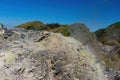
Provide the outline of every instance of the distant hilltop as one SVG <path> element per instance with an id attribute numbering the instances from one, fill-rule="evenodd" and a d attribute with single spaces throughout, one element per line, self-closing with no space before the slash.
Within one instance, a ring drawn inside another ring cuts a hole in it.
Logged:
<path id="1" fill-rule="evenodd" d="M 40 30 L 44 28 L 45 26 L 46 25 L 42 22 L 38 21 L 31 21 L 33 22 L 29 22 L 16 26 L 16 28 L 20 28 L 31 29 Z"/>

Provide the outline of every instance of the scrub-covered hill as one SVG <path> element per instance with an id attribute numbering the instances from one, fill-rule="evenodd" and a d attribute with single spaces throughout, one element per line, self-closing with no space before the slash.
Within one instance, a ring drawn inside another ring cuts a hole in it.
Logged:
<path id="1" fill-rule="evenodd" d="M 48 31 L 56 33 L 60 33 L 64 35 L 65 36 L 69 36 L 69 32 L 68 25 L 62 25 L 58 23 L 54 23 L 44 24 L 43 22 L 39 21 L 30 21 L 32 22 L 27 22 L 23 24 L 16 26 L 16 28 L 23 28 L 29 30 L 41 30 Z"/>
<path id="2" fill-rule="evenodd" d="M 40 30 L 44 29 L 45 25 L 43 22 L 39 21 L 34 21 L 30 22 L 27 22 L 23 24 L 16 26 L 16 28 L 22 28 L 34 30 Z"/>

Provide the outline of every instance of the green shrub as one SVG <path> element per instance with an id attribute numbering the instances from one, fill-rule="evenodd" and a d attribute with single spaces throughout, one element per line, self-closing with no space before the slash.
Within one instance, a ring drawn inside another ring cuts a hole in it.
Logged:
<path id="1" fill-rule="evenodd" d="M 98 41 L 99 39 L 105 30 L 104 28 L 102 29 L 100 29 L 94 32 L 97 37 Z"/>
<path id="2" fill-rule="evenodd" d="M 53 23 L 49 24 L 46 24 L 46 29 L 50 29 L 59 28 L 60 26 L 60 24 L 58 23 Z"/>
<path id="3" fill-rule="evenodd" d="M 30 26 L 25 29 L 32 30 L 44 30 L 44 27 L 41 26 L 41 27 L 36 26 L 32 27 L 34 26 Z"/>
<path id="4" fill-rule="evenodd" d="M 60 27 L 52 29 L 49 29 L 47 30 L 55 33 L 60 33 L 64 35 L 65 36 L 69 36 L 70 33 L 68 25 L 61 25 Z"/>
<path id="5" fill-rule="evenodd" d="M 45 28 L 45 24 L 39 21 L 31 21 L 33 22 L 29 22 L 16 26 L 16 28 L 23 28 L 33 30 L 43 30 Z"/>

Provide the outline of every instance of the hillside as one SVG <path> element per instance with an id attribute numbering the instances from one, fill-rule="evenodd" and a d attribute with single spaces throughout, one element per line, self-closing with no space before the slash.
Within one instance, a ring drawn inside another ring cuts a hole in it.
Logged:
<path id="1" fill-rule="evenodd" d="M 106 42 L 112 40 L 114 40 L 118 42 L 119 44 L 120 42 L 120 22 L 116 22 L 118 23 L 115 23 L 107 27 L 106 29 L 102 34 L 99 39 L 101 42 Z"/>
<path id="2" fill-rule="evenodd" d="M 69 32 L 68 25 L 62 25 L 58 23 L 55 23 L 45 24 L 39 21 L 34 21 L 30 22 L 26 22 L 25 24 L 22 24 L 15 27 L 18 28 L 24 28 L 28 30 L 41 30 L 48 31 L 56 33 L 60 33 L 64 35 L 65 36 L 69 36 Z"/>
<path id="3" fill-rule="evenodd" d="M 106 64 L 106 65 L 108 68 L 109 69 L 113 69 L 120 70 L 120 65 L 119 67 L 120 63 L 120 22 L 118 22 L 110 25 L 105 29 L 101 29 L 96 31 L 95 33 L 97 37 L 98 40 L 102 43 L 101 50 L 103 51 L 104 55 L 101 56 L 102 60 L 104 60 Z"/>
<path id="4" fill-rule="evenodd" d="M 16 28 L 22 28 L 34 30 L 43 30 L 45 26 L 46 25 L 42 22 L 38 21 L 34 21 L 30 22 L 27 22 L 23 24 L 16 26 Z"/>

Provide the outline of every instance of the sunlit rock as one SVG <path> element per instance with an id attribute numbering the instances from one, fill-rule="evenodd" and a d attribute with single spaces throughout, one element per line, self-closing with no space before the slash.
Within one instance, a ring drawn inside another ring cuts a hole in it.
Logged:
<path id="1" fill-rule="evenodd" d="M 52 32 L 38 31 L 31 31 L 24 30 L 22 31 L 14 29 L 13 31 L 12 29 L 12 35 L 7 37 L 0 45 L 0 80 L 107 80 L 107 79 L 104 74 L 103 69 L 100 64 L 96 61 L 95 56 L 90 52 L 88 52 L 81 43 L 70 37 L 65 37 L 60 34 L 50 33 Z"/>

